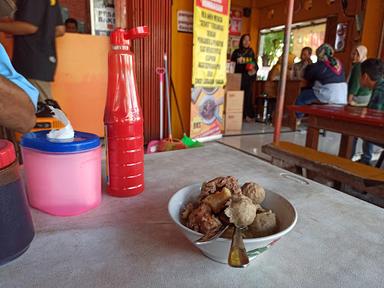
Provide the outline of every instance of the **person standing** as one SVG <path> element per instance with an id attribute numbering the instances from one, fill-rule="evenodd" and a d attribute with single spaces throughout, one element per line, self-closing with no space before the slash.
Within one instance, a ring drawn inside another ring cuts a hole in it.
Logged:
<path id="1" fill-rule="evenodd" d="M 14 68 L 31 82 L 40 91 L 39 100 L 52 99 L 51 88 L 51 84 L 54 80 L 54 76 L 57 64 L 56 43 L 55 37 L 64 36 L 65 30 L 58 0 L 16 0 L 17 10 L 14 16 L 14 21 L 7 23 L 0 23 L 0 31 L 14 35 L 13 64 Z"/>
<path id="2" fill-rule="evenodd" d="M 241 36 L 239 44 L 239 48 L 234 51 L 231 57 L 231 61 L 236 63 L 235 69 L 235 73 L 242 73 L 241 88 L 244 92 L 244 100 L 243 117 L 246 122 L 254 122 L 255 118 L 255 113 L 252 102 L 253 92 L 252 85 L 255 79 L 258 68 L 255 58 L 254 50 L 250 46 L 250 38 L 249 34 L 245 34 Z"/>

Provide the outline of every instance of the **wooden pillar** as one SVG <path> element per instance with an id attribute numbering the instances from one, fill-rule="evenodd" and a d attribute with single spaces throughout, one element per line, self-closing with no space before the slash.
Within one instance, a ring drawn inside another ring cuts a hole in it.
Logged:
<path id="1" fill-rule="evenodd" d="M 280 78 L 279 95 L 278 99 L 277 99 L 275 123 L 274 138 L 274 142 L 280 142 L 280 137 L 284 106 L 284 102 L 286 86 L 287 76 L 288 65 L 288 61 L 290 42 L 290 37 L 292 25 L 294 5 L 294 0 L 289 0 L 288 7 L 288 12 L 285 30 L 284 48 L 283 61 Z"/>
<path id="2" fill-rule="evenodd" d="M 127 28 L 127 4 L 126 0 L 115 0 L 115 15 L 116 27 Z"/>

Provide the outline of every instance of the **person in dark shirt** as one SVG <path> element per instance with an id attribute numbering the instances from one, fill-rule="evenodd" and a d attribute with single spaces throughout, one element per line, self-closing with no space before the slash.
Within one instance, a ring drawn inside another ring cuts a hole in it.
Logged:
<path id="1" fill-rule="evenodd" d="M 59 5 L 58 0 L 16 0 L 17 9 L 13 22 L 5 23 L 0 23 L 0 31 L 14 35 L 13 64 L 16 70 L 30 81 L 40 92 L 39 100 L 52 99 L 51 90 L 51 82 L 53 81 L 57 63 L 56 48 L 56 37 L 64 35 L 65 31 L 61 14 L 61 10 Z"/>
<path id="2" fill-rule="evenodd" d="M 256 75 L 258 68 L 255 58 L 254 50 L 250 46 L 250 38 L 249 33 L 241 36 L 239 44 L 239 48 L 233 52 L 231 57 L 231 61 L 236 63 L 235 69 L 235 73 L 242 73 L 241 88 L 244 92 L 244 102 L 243 117 L 246 122 L 254 122 L 255 112 L 252 103 L 252 94 L 253 96 L 252 85 L 253 81 L 256 79 Z"/>
<path id="3" fill-rule="evenodd" d="M 384 111 L 384 64 L 381 60 L 372 58 L 364 61 L 361 65 L 361 74 L 360 83 L 361 87 L 372 89 L 371 97 L 369 102 L 367 108 L 372 109 Z M 369 165 L 372 158 L 373 150 L 375 144 L 365 140 L 363 142 L 363 154 L 359 162 Z"/>

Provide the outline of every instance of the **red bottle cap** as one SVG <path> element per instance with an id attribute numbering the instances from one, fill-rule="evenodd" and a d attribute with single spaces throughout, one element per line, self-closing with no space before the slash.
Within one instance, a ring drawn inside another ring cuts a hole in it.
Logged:
<path id="1" fill-rule="evenodd" d="M 9 141 L 1 139 L 0 140 L 0 169 L 2 169 L 8 166 L 13 163 L 16 159 L 16 155 L 15 150 L 13 144 Z"/>
<path id="2" fill-rule="evenodd" d="M 112 45 L 119 45 L 121 46 L 126 45 L 130 46 L 130 41 L 139 38 L 143 38 L 149 35 L 149 30 L 147 26 L 139 26 L 128 30 L 121 28 L 117 28 L 112 31 L 110 35 L 110 40 Z"/>

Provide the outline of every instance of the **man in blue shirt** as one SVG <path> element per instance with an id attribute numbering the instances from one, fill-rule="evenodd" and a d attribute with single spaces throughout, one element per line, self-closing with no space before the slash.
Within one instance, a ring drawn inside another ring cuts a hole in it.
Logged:
<path id="1" fill-rule="evenodd" d="M 3 46 L 0 43 L 0 125 L 9 129 L 23 133 L 28 132 L 35 126 L 35 112 L 39 93 L 37 89 L 25 79 L 25 78 L 15 71 Z"/>

